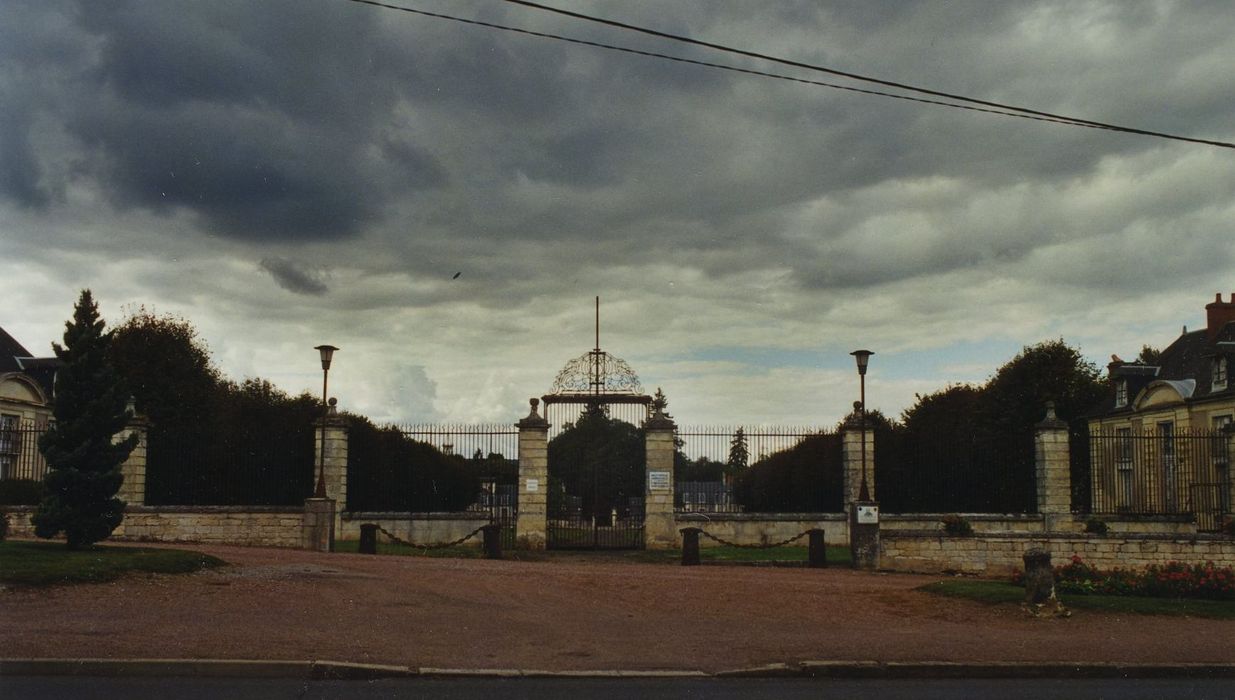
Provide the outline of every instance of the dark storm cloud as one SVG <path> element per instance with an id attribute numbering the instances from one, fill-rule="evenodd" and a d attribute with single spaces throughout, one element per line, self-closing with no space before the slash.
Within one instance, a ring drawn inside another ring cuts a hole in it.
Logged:
<path id="1" fill-rule="evenodd" d="M 1148 139 L 941 108 L 746 76 L 522 36 L 342 2 L 232 3 L 142 2 L 23 5 L 0 11 L 31 32 L 10 31 L 26 81 L 6 80 L 0 190 L 27 206 L 50 206 L 68 182 L 94 184 L 115 209 L 192 214 L 202 233 L 227 237 L 260 250 L 291 240 L 348 242 L 349 248 L 316 248 L 317 265 L 338 257 L 361 269 L 431 276 L 461 260 L 480 260 L 490 293 L 550 269 L 654 263 L 693 267 L 716 277 L 764 269 L 787 269 L 805 289 L 860 287 L 1029 257 L 1050 227 L 1083 237 L 1110 227 L 1102 221 L 1041 222 L 1038 212 L 992 213 L 987 236 L 974 224 L 949 239 L 947 221 L 964 215 L 968 202 L 1023 186 L 1086 187 L 1105 161 L 1162 147 Z M 745 2 L 692 3 L 577 4 L 583 11 L 852 71 L 1089 117 L 1188 131 L 1226 124 L 1235 96 L 1214 88 L 1209 67 L 1224 54 L 1222 6 L 1193 6 L 1187 17 L 1154 3 L 1026 3 L 778 2 L 755 14 Z M 767 64 L 655 40 L 499 3 L 426 1 L 424 9 L 765 70 Z M 881 256 L 854 244 L 879 232 L 885 193 L 932 178 L 954 182 L 951 191 L 897 204 L 931 219 L 931 243 Z M 524 251 L 514 261 L 509 246 L 518 241 L 541 245 Z M 834 81 L 787 67 L 771 70 Z"/>
<path id="2" fill-rule="evenodd" d="M 329 287 L 320 279 L 317 273 L 305 269 L 293 261 L 282 258 L 269 257 L 263 259 L 259 262 L 261 268 L 270 274 L 279 286 L 294 293 L 312 295 L 321 295 L 329 291 Z"/>

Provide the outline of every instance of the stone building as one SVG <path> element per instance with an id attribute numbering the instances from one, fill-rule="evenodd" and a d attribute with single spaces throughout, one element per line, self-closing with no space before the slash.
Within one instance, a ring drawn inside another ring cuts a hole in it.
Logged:
<path id="1" fill-rule="evenodd" d="M 0 328 L 0 479 L 13 478 L 30 478 L 38 475 L 41 457 L 29 438 L 41 431 L 50 419 L 55 373 L 61 362 L 56 358 L 36 358 L 2 328 Z"/>
<path id="2" fill-rule="evenodd" d="M 1163 350 L 1156 365 L 1123 362 L 1116 359 L 1108 367 L 1111 390 L 1100 412 L 1092 417 L 1090 426 L 1105 429 L 1127 427 L 1136 430 L 1219 429 L 1231 423 L 1235 408 L 1235 384 L 1229 378 L 1232 360 L 1235 355 L 1235 293 L 1227 303 L 1218 294 L 1216 300 L 1206 306 L 1207 327 L 1193 331 L 1184 330 L 1178 338 Z"/>
<path id="3" fill-rule="evenodd" d="M 1235 415 L 1235 383 L 1229 379 L 1235 348 L 1235 294 L 1226 302 L 1220 294 L 1206 306 L 1206 326 L 1194 331 L 1183 330 L 1180 336 L 1161 352 L 1156 364 L 1130 363 L 1114 358 L 1108 367 L 1110 390 L 1100 409 L 1090 416 L 1090 450 L 1093 512 L 1186 514 L 1193 516 L 1201 529 L 1217 529 L 1230 516 L 1233 499 L 1231 465 L 1235 442 L 1230 431 Z"/>

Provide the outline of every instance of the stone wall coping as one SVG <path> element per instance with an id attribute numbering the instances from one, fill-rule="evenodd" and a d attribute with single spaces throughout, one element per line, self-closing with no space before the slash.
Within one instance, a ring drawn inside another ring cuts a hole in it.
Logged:
<path id="1" fill-rule="evenodd" d="M 1038 522 L 1043 520 L 1043 514 L 1014 514 L 980 513 L 905 513 L 898 514 L 881 513 L 880 517 L 881 521 L 916 520 L 941 520 L 945 517 L 952 516 L 958 516 L 974 522 L 1010 521 L 1019 522 Z"/>
<path id="2" fill-rule="evenodd" d="M 430 512 L 410 513 L 405 511 L 387 512 L 356 512 L 346 511 L 341 514 L 341 518 L 348 521 L 367 520 L 433 521 L 465 520 L 480 521 L 490 521 L 490 515 L 486 513 L 464 512 Z"/>
<path id="3" fill-rule="evenodd" d="M 134 514 L 239 514 L 243 513 L 262 514 L 278 513 L 283 514 L 301 514 L 304 510 L 303 506 L 267 506 L 245 505 L 207 506 L 195 505 L 158 506 L 142 505 L 128 505 L 124 512 Z"/>
<path id="4" fill-rule="evenodd" d="M 847 516 L 843 513 L 733 513 L 675 512 L 674 517 L 678 522 L 689 523 L 702 523 L 731 521 L 750 522 L 756 522 L 765 521 L 770 522 L 833 521 L 846 522 Z"/>
<path id="5" fill-rule="evenodd" d="M 933 539 L 984 541 L 1016 540 L 1039 541 L 1081 542 L 1099 541 L 1110 542 L 1170 542 L 1185 543 L 1208 542 L 1235 542 L 1229 536 L 1213 533 L 1203 533 L 1183 535 L 1175 533 L 1109 533 L 1105 535 L 1050 532 L 1046 533 L 1024 532 L 980 532 L 967 536 L 953 536 L 945 534 L 942 530 L 910 529 L 881 529 L 880 538 Z"/>

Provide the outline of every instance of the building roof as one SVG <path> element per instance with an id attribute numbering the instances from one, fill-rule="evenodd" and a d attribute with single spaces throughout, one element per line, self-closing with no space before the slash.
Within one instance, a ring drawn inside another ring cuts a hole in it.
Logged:
<path id="1" fill-rule="evenodd" d="M 30 353 L 0 326 L 0 373 L 5 372 L 22 371 L 21 363 L 18 358 L 30 358 Z"/>
<path id="2" fill-rule="evenodd" d="M 1218 354 L 1230 357 L 1235 346 L 1235 322 L 1227 322 L 1213 334 L 1204 328 L 1182 334 L 1160 353 L 1157 367 L 1137 364 L 1113 363 L 1108 367 L 1113 387 L 1100 406 L 1092 413 L 1094 417 L 1133 412 L 1137 394 L 1151 385 L 1167 384 L 1175 388 L 1183 399 L 1190 403 L 1217 399 L 1235 395 L 1235 382 L 1228 380 L 1226 387 L 1215 391 L 1212 386 L 1212 361 Z M 1127 382 L 1127 405 L 1115 407 L 1114 383 L 1117 379 Z"/>
<path id="3" fill-rule="evenodd" d="M 0 328 L 0 373 L 17 372 L 25 375 L 37 382 L 46 396 L 52 397 L 56 371 L 63 363 L 59 358 L 53 357 L 36 358 L 31 356 L 28 350 L 2 328 Z"/>

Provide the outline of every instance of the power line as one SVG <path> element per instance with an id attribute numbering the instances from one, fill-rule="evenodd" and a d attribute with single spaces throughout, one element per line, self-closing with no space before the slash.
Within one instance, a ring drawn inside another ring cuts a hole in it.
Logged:
<path id="1" fill-rule="evenodd" d="M 792 66 L 971 103 L 962 104 L 862 88 L 739 67 L 570 37 L 381 2 L 377 0 L 348 0 L 349 2 L 545 39 L 744 74 L 870 95 L 970 111 L 1066 125 L 1122 132 L 1235 149 L 1235 143 L 1207 140 L 1077 118 L 955 95 L 835 70 L 670 34 L 522 0 L 502 0 L 508 2 L 659 37 Z"/>

